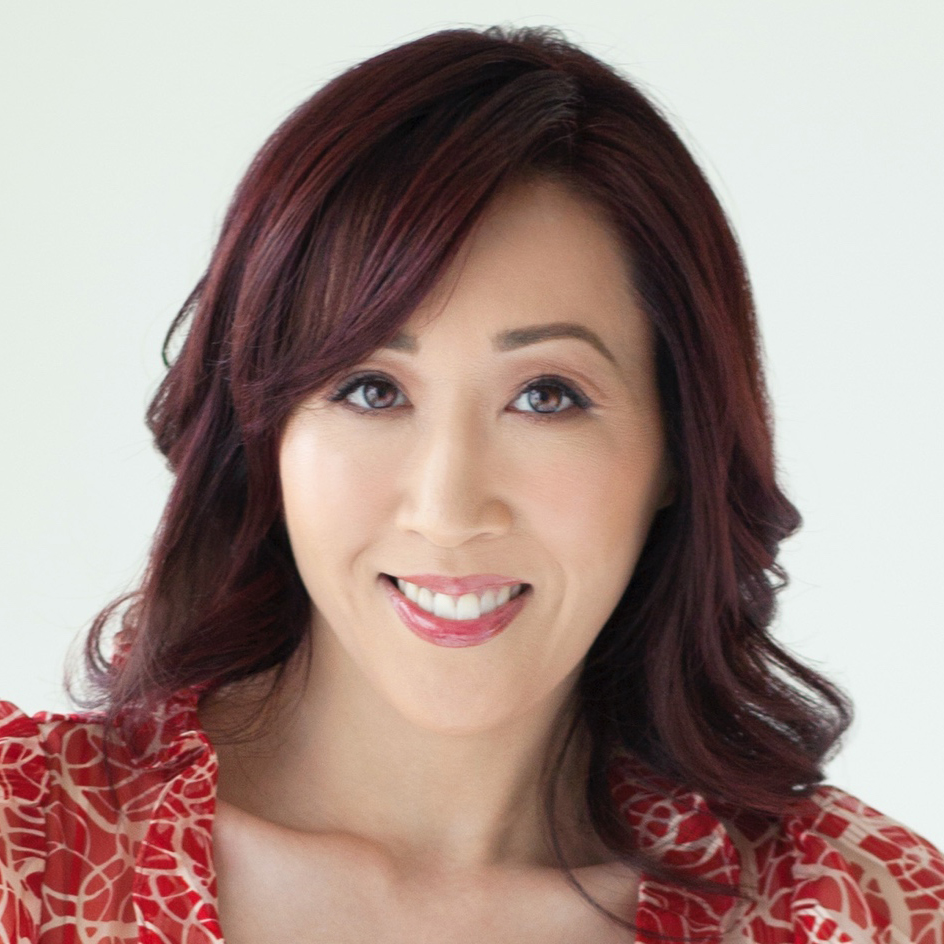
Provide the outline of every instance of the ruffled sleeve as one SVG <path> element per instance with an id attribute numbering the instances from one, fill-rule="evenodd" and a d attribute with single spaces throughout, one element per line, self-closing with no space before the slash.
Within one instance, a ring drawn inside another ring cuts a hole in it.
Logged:
<path id="1" fill-rule="evenodd" d="M 215 754 L 198 724 L 195 691 L 187 691 L 160 704 L 135 731 L 133 750 L 118 740 L 111 741 L 106 768 L 104 719 L 98 714 L 40 712 L 30 718 L 14 706 L 0 700 L 0 944 L 35 944 L 54 941 L 112 942 L 137 940 L 149 944 L 222 940 L 216 916 L 211 834 L 215 792 Z"/>
<path id="2" fill-rule="evenodd" d="M 829 941 L 841 944 L 944 944 L 944 857 L 938 849 L 904 826 L 837 788 L 821 787 L 800 811 L 785 818 L 777 829 L 753 836 L 748 832 L 741 837 L 742 864 L 756 895 L 743 917 L 741 941 L 789 942 L 795 944 Z"/>
<path id="3" fill-rule="evenodd" d="M 49 773 L 37 723 L 12 704 L 0 700 L 0 941 L 16 944 L 37 941 L 46 858 L 46 802 L 49 786 Z"/>

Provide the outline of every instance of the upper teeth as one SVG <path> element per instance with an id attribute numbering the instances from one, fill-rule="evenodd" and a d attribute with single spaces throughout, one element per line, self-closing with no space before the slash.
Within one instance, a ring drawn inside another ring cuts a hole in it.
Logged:
<path id="1" fill-rule="evenodd" d="M 520 594 L 525 584 L 505 586 L 497 590 L 490 589 L 481 594 L 469 593 L 457 597 L 439 592 L 434 593 L 427 588 L 419 586 L 397 577 L 397 585 L 404 595 L 422 609 L 442 618 L 454 620 L 463 620 L 476 619 Z"/>

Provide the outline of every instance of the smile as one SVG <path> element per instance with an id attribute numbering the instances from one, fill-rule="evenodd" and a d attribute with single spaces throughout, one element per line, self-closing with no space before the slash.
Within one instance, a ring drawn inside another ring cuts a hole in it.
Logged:
<path id="1" fill-rule="evenodd" d="M 458 598 L 439 593 L 433 594 L 427 589 L 381 574 L 382 583 L 392 605 L 402 622 L 418 637 L 439 646 L 454 648 L 480 645 L 502 632 L 518 614 L 530 597 L 530 586 L 525 584 L 500 588 L 497 592 L 489 590 L 482 594 L 466 594 Z"/>
<path id="2" fill-rule="evenodd" d="M 459 595 L 454 595 L 434 591 L 401 578 L 396 578 L 397 587 L 403 595 L 422 609 L 439 617 L 454 620 L 464 620 L 477 619 L 509 601 L 520 594 L 526 585 L 520 584 L 485 590 L 482 594 L 471 592 Z"/>

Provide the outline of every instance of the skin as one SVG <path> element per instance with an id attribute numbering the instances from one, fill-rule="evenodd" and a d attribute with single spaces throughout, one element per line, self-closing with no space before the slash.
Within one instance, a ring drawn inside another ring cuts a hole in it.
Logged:
<path id="1" fill-rule="evenodd" d="M 377 903 L 376 928 L 340 922 L 322 932 L 340 941 L 342 924 L 352 934 L 434 931 L 440 919 L 455 931 L 458 912 L 481 939 L 496 939 L 482 922 L 513 900 L 504 928 L 525 912 L 533 929 L 563 908 L 554 928 L 596 917 L 559 876 L 541 826 L 540 767 L 568 711 L 582 661 L 630 578 L 655 513 L 672 500 L 672 482 L 656 385 L 653 335 L 635 295 L 625 251 L 597 208 L 557 182 L 533 181 L 509 187 L 494 200 L 439 285 L 404 328 L 417 339 L 415 352 L 382 349 L 340 379 L 368 370 L 381 373 L 388 386 L 352 390 L 344 402 L 331 402 L 334 386 L 299 404 L 283 431 L 279 467 L 285 518 L 298 569 L 313 602 L 312 650 L 291 662 L 277 723 L 249 744 L 220 746 L 219 808 L 214 832 L 222 914 L 263 941 L 273 919 L 252 928 L 253 899 L 276 868 L 284 900 L 306 900 L 323 922 L 332 909 L 368 922 Z M 532 584 L 531 597 L 505 632 L 477 647 L 443 649 L 418 638 L 400 622 L 377 575 L 499 573 Z M 586 742 L 579 736 L 566 760 L 561 796 L 565 846 L 587 888 L 626 913 L 631 876 L 617 867 L 585 825 L 581 799 Z M 613 362 L 583 340 L 563 337 L 496 352 L 491 337 L 504 330 L 558 322 L 576 323 L 597 333 L 614 357 Z M 240 706 L 239 694 L 221 694 L 201 711 L 208 732 Z M 593 402 L 583 411 L 557 387 L 526 388 L 551 373 Z M 285 934 L 309 927 L 297 910 Z M 315 895 L 313 875 L 335 890 Z"/>

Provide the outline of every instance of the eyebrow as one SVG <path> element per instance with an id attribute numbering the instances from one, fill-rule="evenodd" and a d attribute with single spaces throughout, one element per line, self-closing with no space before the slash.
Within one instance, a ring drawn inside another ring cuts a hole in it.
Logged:
<path id="1" fill-rule="evenodd" d="M 494 350 L 505 352 L 550 339 L 573 338 L 587 342 L 612 363 L 617 364 L 616 358 L 598 335 L 593 331 L 585 326 L 567 322 L 557 322 L 507 330 L 492 337 Z M 403 351 L 412 354 L 418 352 L 418 342 L 415 336 L 401 332 L 386 344 L 382 345 L 383 348 Z"/>

